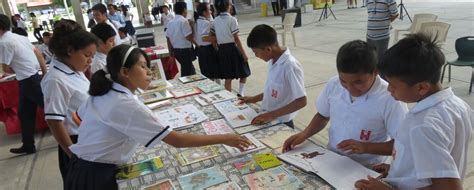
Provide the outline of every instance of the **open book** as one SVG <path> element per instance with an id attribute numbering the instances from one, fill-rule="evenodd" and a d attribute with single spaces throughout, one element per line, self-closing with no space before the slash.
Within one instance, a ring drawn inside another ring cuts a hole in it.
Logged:
<path id="1" fill-rule="evenodd" d="M 232 128 L 234 128 L 249 125 L 251 124 L 252 119 L 256 117 L 257 115 L 256 111 L 254 110 L 246 104 L 240 104 L 240 100 L 236 99 L 233 100 L 225 101 L 214 104 L 214 105 L 218 111 L 222 114 L 229 123 Z"/>

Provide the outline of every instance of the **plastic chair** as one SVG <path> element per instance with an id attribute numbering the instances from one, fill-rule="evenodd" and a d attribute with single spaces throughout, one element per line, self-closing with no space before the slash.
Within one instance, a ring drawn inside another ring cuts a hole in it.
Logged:
<path id="1" fill-rule="evenodd" d="M 419 32 L 426 34 L 431 36 L 432 40 L 437 40 L 435 41 L 441 45 L 442 45 L 446 42 L 447 36 L 450 26 L 450 24 L 442 22 L 426 22 L 421 24 L 420 30 Z"/>
<path id="2" fill-rule="evenodd" d="M 275 30 L 281 29 L 279 30 L 283 29 L 281 33 L 282 37 L 282 43 L 284 47 L 286 44 L 286 35 L 287 33 L 291 33 L 293 39 L 294 45 L 295 46 L 296 46 L 296 42 L 295 38 L 294 27 L 297 14 L 298 13 L 285 13 L 285 17 L 282 23 L 283 24 L 275 24 L 272 26 L 276 29 Z M 276 28 L 276 26 L 281 26 L 281 28 Z"/>
<path id="3" fill-rule="evenodd" d="M 458 55 L 457 59 L 453 61 L 449 61 L 443 66 L 443 70 L 441 78 L 441 84 L 443 81 L 444 75 L 446 67 L 449 66 L 448 77 L 448 82 L 452 81 L 451 80 L 451 66 L 470 67 L 474 67 L 474 36 L 468 36 L 466 37 L 462 37 L 457 39 L 455 43 L 455 48 Z M 474 80 L 474 68 L 472 71 L 470 85 L 469 89 L 469 93 L 471 93 L 472 89 L 472 85 Z"/>
<path id="4" fill-rule="evenodd" d="M 421 27 L 421 24 L 427 22 L 431 22 L 436 21 L 436 20 L 438 16 L 433 14 L 426 13 L 423 13 L 419 14 L 415 14 L 413 21 L 409 28 L 405 29 L 395 29 L 394 32 L 394 42 L 396 43 L 398 40 L 400 32 L 404 31 L 410 33 L 415 33 L 419 31 Z"/>

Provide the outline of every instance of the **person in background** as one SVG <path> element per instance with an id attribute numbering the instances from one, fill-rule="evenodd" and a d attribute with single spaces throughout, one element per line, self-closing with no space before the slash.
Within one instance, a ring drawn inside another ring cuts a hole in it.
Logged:
<path id="1" fill-rule="evenodd" d="M 96 22 L 95 22 L 93 14 L 92 9 L 88 9 L 87 12 L 88 19 L 89 19 L 87 27 L 90 28 L 91 28 L 96 25 Z"/>
<path id="2" fill-rule="evenodd" d="M 37 48 L 40 50 L 44 57 L 46 64 L 48 64 L 50 63 L 53 56 L 53 55 L 49 49 L 49 44 L 52 37 L 52 34 L 49 32 L 44 32 L 43 35 L 43 43 Z"/>
<path id="3" fill-rule="evenodd" d="M 117 6 L 112 4 L 108 4 L 107 8 L 109 12 L 107 15 L 107 18 L 115 25 L 117 29 L 123 26 L 125 26 L 125 21 L 122 15 L 118 10 Z"/>
<path id="4" fill-rule="evenodd" d="M 114 30 L 116 34 L 119 34 L 115 25 L 111 23 L 107 17 L 107 9 L 105 5 L 100 3 L 95 5 L 92 8 L 93 15 L 95 20 L 97 24 L 101 23 L 105 23 L 112 27 Z M 117 45 L 121 43 L 120 37 L 117 35 L 115 37 L 115 44 Z"/>
<path id="5" fill-rule="evenodd" d="M 135 34 L 135 29 L 132 23 L 134 16 L 128 9 L 126 6 L 122 5 L 121 7 L 125 22 L 125 26 L 124 26 L 127 31 L 127 32 L 130 36 L 134 36 Z"/>
<path id="6" fill-rule="evenodd" d="M 134 39 L 134 38 L 129 35 L 128 35 L 127 31 L 125 27 L 121 27 L 123 28 L 119 28 L 118 33 L 121 39 L 121 44 L 132 45 L 136 45 L 136 43 Z"/>
<path id="7" fill-rule="evenodd" d="M 17 34 L 19 34 L 27 37 L 28 36 L 27 29 L 26 25 L 23 18 L 22 18 L 20 14 L 16 14 L 15 13 L 14 18 L 16 24 L 15 26 Z"/>
<path id="8" fill-rule="evenodd" d="M 280 11 L 278 0 L 271 0 L 271 3 L 273 11 L 274 16 L 278 16 Z"/>
<path id="9" fill-rule="evenodd" d="M 162 19 L 161 23 L 162 23 L 164 27 L 164 31 L 166 32 L 168 23 L 172 20 L 173 20 L 175 16 L 173 12 L 170 12 L 169 7 L 167 6 L 162 6 L 161 9 L 163 10 L 163 14 L 161 18 Z"/>
<path id="10" fill-rule="evenodd" d="M 118 35 L 112 27 L 104 23 L 100 23 L 98 24 L 92 28 L 90 32 L 95 35 L 98 39 L 98 42 L 97 51 L 94 58 L 90 68 L 91 68 L 91 72 L 92 74 L 104 68 L 106 64 L 106 60 L 108 52 L 115 46 L 115 36 Z"/>
<path id="11" fill-rule="evenodd" d="M 367 42 L 376 48 L 378 59 L 381 60 L 384 54 L 388 47 L 390 36 L 390 29 L 391 23 L 397 18 L 398 14 L 397 5 L 395 0 L 368 0 L 367 5 L 368 16 L 367 29 Z"/>
<path id="12" fill-rule="evenodd" d="M 31 12 L 30 15 L 32 26 L 34 30 L 33 35 L 34 33 L 34 36 L 37 40 L 39 43 L 43 43 L 43 41 L 40 31 L 42 30 L 39 22 L 40 22 L 39 20 L 33 12 Z"/>

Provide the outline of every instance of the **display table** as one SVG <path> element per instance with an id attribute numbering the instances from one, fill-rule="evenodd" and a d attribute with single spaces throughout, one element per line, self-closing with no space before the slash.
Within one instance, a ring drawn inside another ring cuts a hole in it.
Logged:
<path id="1" fill-rule="evenodd" d="M 162 63 L 164 71 L 165 71 L 166 79 L 169 80 L 174 79 L 174 78 L 179 71 L 179 69 L 177 65 L 176 60 L 174 57 L 170 56 L 169 51 L 164 47 L 160 46 L 156 46 L 154 47 L 142 48 L 147 54 L 149 56 L 150 60 L 160 59 Z"/>
<path id="2" fill-rule="evenodd" d="M 248 189 L 247 185 L 242 178 L 242 176 L 236 168 L 231 164 L 240 157 L 232 157 L 222 145 L 216 145 L 219 152 L 219 156 L 203 161 L 186 166 L 181 166 L 176 159 L 176 154 L 186 149 L 184 148 L 175 148 L 163 142 L 152 148 L 146 149 L 143 147 L 139 148 L 134 157 L 132 162 L 137 162 L 150 159 L 159 156 L 163 162 L 164 166 L 159 172 L 142 176 L 129 180 L 119 182 L 119 189 L 129 189 L 138 190 L 145 186 L 167 179 L 171 180 L 177 189 L 181 189 L 177 177 L 211 167 L 215 166 L 225 173 L 228 179 L 238 184 L 243 189 Z M 331 189 L 329 185 L 322 179 L 315 175 L 304 173 L 297 169 L 282 162 L 282 166 L 290 171 L 302 181 L 305 185 L 305 189 Z M 202 111 L 209 117 L 208 121 L 211 121 L 223 118 L 219 111 L 211 104 L 207 106 L 202 106 L 194 100 L 195 96 L 192 96 L 179 99 L 171 99 L 173 106 L 179 106 L 192 104 Z M 283 131 L 295 131 L 291 128 L 283 125 L 276 126 L 251 132 L 257 139 L 267 137 Z M 184 84 L 176 80 L 169 81 L 174 85 L 171 89 L 190 87 L 195 86 L 200 83 L 208 83 L 213 81 L 207 79 L 201 81 Z M 204 130 L 200 124 L 196 124 L 191 128 L 179 131 L 184 133 L 201 134 L 205 134 Z M 275 155 L 279 154 L 279 150 L 272 150 L 268 147 L 254 153 L 262 153 L 272 151 Z M 254 104 L 249 105 L 258 112 L 259 110 Z M 170 108 L 170 106 L 158 109 L 165 110 Z"/>
<path id="3" fill-rule="evenodd" d="M 21 129 L 19 120 L 18 116 L 19 96 L 19 81 L 15 80 L 0 82 L 0 119 L 5 125 L 7 135 L 17 134 L 21 133 Z M 38 107 L 36 117 L 36 129 L 44 129 L 48 127 L 45 121 L 44 116 L 43 108 Z"/>

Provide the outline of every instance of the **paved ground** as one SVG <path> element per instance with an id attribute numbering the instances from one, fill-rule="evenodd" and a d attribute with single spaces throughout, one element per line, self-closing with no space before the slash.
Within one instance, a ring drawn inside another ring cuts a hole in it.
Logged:
<path id="1" fill-rule="evenodd" d="M 306 90 L 309 104 L 300 112 L 295 120 L 297 127 L 304 128 L 309 122 L 316 111 L 314 101 L 324 87 L 327 80 L 336 74 L 335 63 L 336 54 L 339 47 L 347 41 L 357 39 L 365 39 L 366 19 L 366 10 L 361 8 L 347 10 L 344 2 L 336 4 L 333 8 L 338 20 L 330 18 L 321 22 L 312 22 L 320 16 L 321 11 L 303 14 L 303 26 L 295 29 L 297 45 L 294 47 L 291 40 L 287 42 L 292 53 L 302 64 L 304 68 Z M 6 136 L 3 124 L 0 128 L 0 168 L 4 171 L 0 173 L 0 189 L 61 189 L 62 182 L 57 165 L 57 144 L 49 132 L 36 134 L 36 140 L 39 151 L 35 155 L 17 156 L 8 153 L 9 148 L 19 146 L 21 139 L 18 135 Z M 412 0 L 404 2 L 411 16 L 417 13 L 433 13 L 439 15 L 438 20 L 450 23 L 451 27 L 448 36 L 447 43 L 443 46 L 443 50 L 448 60 L 455 59 L 456 55 L 454 48 L 454 42 L 456 38 L 474 34 L 474 2 L 462 2 L 455 0 L 450 3 L 438 1 L 417 1 Z M 455 93 L 471 105 L 474 105 L 474 95 L 468 95 L 469 82 L 471 75 L 471 69 L 461 68 L 453 68 L 453 78 L 451 83 L 444 83 L 443 85 L 452 87 Z M 263 61 L 259 60 L 247 49 L 253 75 L 248 80 L 247 95 L 259 93 L 263 86 L 266 73 L 266 65 Z M 261 17 L 257 14 L 239 15 L 239 22 L 241 30 L 241 39 L 244 43 L 251 28 L 257 24 L 274 24 L 282 22 L 279 17 Z M 474 189 L 474 144 L 471 143 L 468 171 L 464 184 L 466 189 Z M 410 23 L 406 17 L 403 21 L 397 20 L 393 23 L 394 28 L 407 28 Z M 312 137 L 322 143 L 327 143 L 327 130 Z M 156 27 L 157 44 L 165 44 L 161 27 Z M 233 85 L 237 88 L 237 82 Z"/>

